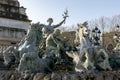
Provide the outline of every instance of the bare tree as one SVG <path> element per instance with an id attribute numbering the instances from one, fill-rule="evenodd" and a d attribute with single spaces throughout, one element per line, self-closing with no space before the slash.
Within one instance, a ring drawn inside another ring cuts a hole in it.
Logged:
<path id="1" fill-rule="evenodd" d="M 102 31 L 103 35 L 104 33 L 104 32 L 106 25 L 106 20 L 104 16 L 100 18 L 99 19 L 99 26 L 101 27 Z"/>

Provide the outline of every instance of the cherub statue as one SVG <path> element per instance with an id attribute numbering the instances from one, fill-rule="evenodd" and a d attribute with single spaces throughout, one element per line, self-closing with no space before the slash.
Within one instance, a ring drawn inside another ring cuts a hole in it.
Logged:
<path id="1" fill-rule="evenodd" d="M 57 29 L 47 37 L 46 42 L 46 53 L 48 54 L 45 54 L 45 57 L 55 56 L 56 57 L 61 58 L 60 51 L 61 48 L 63 48 L 63 46 L 60 39 L 57 37 L 60 35 L 60 31 L 61 30 Z"/>

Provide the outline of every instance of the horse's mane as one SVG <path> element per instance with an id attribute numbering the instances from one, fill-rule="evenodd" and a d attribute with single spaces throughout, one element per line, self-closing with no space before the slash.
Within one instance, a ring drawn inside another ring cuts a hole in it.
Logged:
<path id="1" fill-rule="evenodd" d="M 35 42 L 35 44 L 39 44 L 40 40 L 41 42 L 42 36 L 41 26 L 40 28 L 41 25 L 42 26 L 45 26 L 41 24 L 40 23 L 40 26 L 33 26 L 32 25 L 28 32 L 25 38 L 28 39 L 28 40 L 30 43 Z"/>
<path id="2" fill-rule="evenodd" d="M 87 27 L 83 25 L 78 25 L 78 33 L 77 31 L 78 34 L 77 35 L 79 39 L 80 47 L 80 52 L 84 49 L 82 48 L 87 48 L 91 46 L 91 43 L 89 37 L 89 31 L 88 27 Z"/>

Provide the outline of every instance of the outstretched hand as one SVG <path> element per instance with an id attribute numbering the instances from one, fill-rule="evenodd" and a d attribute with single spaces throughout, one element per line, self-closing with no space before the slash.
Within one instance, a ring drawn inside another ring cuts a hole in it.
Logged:
<path id="1" fill-rule="evenodd" d="M 68 14 L 68 10 L 66 8 L 66 10 L 62 16 L 63 16 L 64 20 L 68 17 L 69 17 Z"/>

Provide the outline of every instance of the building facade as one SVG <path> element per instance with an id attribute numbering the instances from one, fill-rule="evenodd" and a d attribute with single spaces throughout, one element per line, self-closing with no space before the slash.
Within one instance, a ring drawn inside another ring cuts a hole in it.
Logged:
<path id="1" fill-rule="evenodd" d="M 4 52 L 2 51 L 4 50 L 9 46 L 13 44 L 19 43 L 21 39 L 25 36 L 26 32 L 30 26 L 30 22 L 31 22 L 28 18 L 28 16 L 26 14 L 26 8 L 25 8 L 21 6 L 20 5 L 19 1 L 17 0 L 0 0 L 0 53 Z"/>

